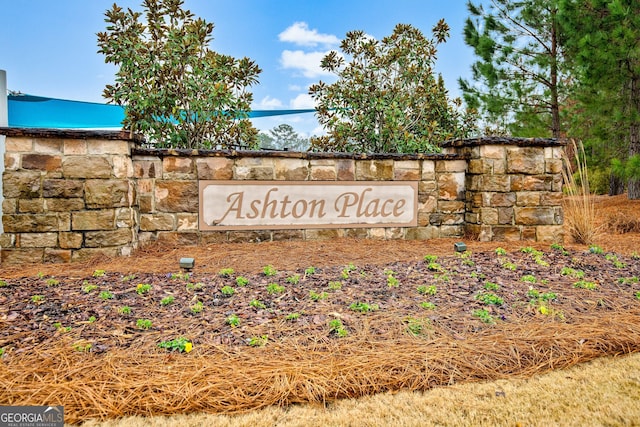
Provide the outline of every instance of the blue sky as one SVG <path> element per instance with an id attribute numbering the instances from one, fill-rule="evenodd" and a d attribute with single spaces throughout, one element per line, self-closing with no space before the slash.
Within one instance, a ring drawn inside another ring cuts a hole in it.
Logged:
<path id="1" fill-rule="evenodd" d="M 313 108 L 307 90 L 310 85 L 320 80 L 331 82 L 333 77 L 321 73 L 318 60 L 327 52 L 336 48 L 349 30 L 362 30 L 378 39 L 389 35 L 397 23 L 411 24 L 430 37 L 432 26 L 443 17 L 451 28 L 451 38 L 439 48 L 437 69 L 443 76 L 451 95 L 458 96 L 458 77 L 470 78 L 470 66 L 474 59 L 471 48 L 464 44 L 462 32 L 467 13 L 465 0 L 235 0 L 231 1 L 209 0 L 186 0 L 184 7 L 215 25 L 211 49 L 237 57 L 246 56 L 256 61 L 263 71 L 259 76 L 260 84 L 252 88 L 255 110 L 268 109 Z M 34 95 L 95 102 L 107 102 L 101 97 L 104 86 L 112 82 L 116 69 L 113 65 L 104 63 L 104 57 L 97 53 L 96 33 L 105 29 L 104 12 L 112 6 L 114 0 L 0 0 L 0 68 L 7 71 L 8 89 Z M 290 124 L 303 136 L 320 133 L 314 113 L 258 119 L 254 124 L 264 132 L 282 123 Z M 116 0 L 119 6 L 141 11 L 141 0 Z"/>

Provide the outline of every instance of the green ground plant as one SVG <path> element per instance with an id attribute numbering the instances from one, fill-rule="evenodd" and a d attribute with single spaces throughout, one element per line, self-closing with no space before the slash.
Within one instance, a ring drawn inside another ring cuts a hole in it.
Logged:
<path id="1" fill-rule="evenodd" d="M 424 301 L 419 304 L 421 308 L 429 310 L 434 310 L 436 307 L 437 306 L 433 303 L 428 301 Z"/>
<path id="2" fill-rule="evenodd" d="M 526 275 L 521 277 L 521 281 L 529 283 L 536 283 L 537 281 L 536 277 L 532 275 Z"/>
<path id="3" fill-rule="evenodd" d="M 264 347 L 268 342 L 268 335 L 262 335 L 260 336 L 256 336 L 249 338 L 248 343 L 249 346 L 256 347 Z"/>
<path id="4" fill-rule="evenodd" d="M 300 281 L 301 277 L 300 274 L 295 274 L 291 276 L 290 276 L 285 279 L 286 282 L 291 284 L 293 285 L 297 285 Z"/>
<path id="5" fill-rule="evenodd" d="M 157 347 L 171 351 L 183 352 L 188 353 L 192 350 L 193 346 L 191 341 L 184 337 L 180 337 L 172 340 L 162 341 L 156 345 L 159 346 Z"/>
<path id="6" fill-rule="evenodd" d="M 232 268 L 223 268 L 219 270 L 218 275 L 222 277 L 230 277 L 234 274 L 235 270 Z"/>
<path id="7" fill-rule="evenodd" d="M 500 306 L 504 304 L 504 299 L 492 293 L 481 293 L 477 295 L 476 295 L 475 299 L 487 305 L 493 305 Z"/>
<path id="8" fill-rule="evenodd" d="M 147 293 L 152 289 L 152 285 L 148 284 L 144 284 L 140 283 L 142 284 L 138 284 L 136 288 L 136 292 L 140 295 L 146 294 Z"/>
<path id="9" fill-rule="evenodd" d="M 237 278 L 236 276 L 236 284 L 241 287 L 247 286 L 249 284 L 249 280 L 246 278 L 242 276 L 238 276 Z"/>
<path id="10" fill-rule="evenodd" d="M 147 330 L 151 329 L 153 325 L 151 320 L 142 318 L 140 318 L 136 320 L 136 326 L 138 329 Z"/>
<path id="11" fill-rule="evenodd" d="M 129 306 L 123 306 L 119 308 L 118 309 L 119 314 L 123 315 L 127 315 L 131 314 L 132 310 Z"/>
<path id="12" fill-rule="evenodd" d="M 501 247 L 499 247 L 495 249 L 495 253 L 500 256 L 505 256 L 507 255 L 507 251 L 503 248 Z"/>
<path id="13" fill-rule="evenodd" d="M 263 267 L 263 274 L 268 277 L 271 277 L 276 275 L 277 273 L 277 271 L 274 266 L 270 265 L 267 265 Z"/>
<path id="14" fill-rule="evenodd" d="M 268 294 L 281 294 L 285 292 L 285 287 L 276 283 L 269 283 L 266 287 Z"/>
<path id="15" fill-rule="evenodd" d="M 175 297 L 171 295 L 169 296 L 167 296 L 161 299 L 160 303 L 162 306 L 166 306 L 171 304 L 175 301 Z"/>
<path id="16" fill-rule="evenodd" d="M 7 281 L 3 280 L 0 280 L 0 288 L 5 287 L 9 286 L 8 285 Z"/>
<path id="17" fill-rule="evenodd" d="M 579 288 L 589 290 L 593 290 L 597 289 L 598 285 L 594 282 L 582 280 L 579 281 L 574 283 L 573 285 L 575 288 Z"/>
<path id="18" fill-rule="evenodd" d="M 500 289 L 500 286 L 496 283 L 487 281 L 484 285 L 485 290 L 492 291 L 496 291 Z"/>
<path id="19" fill-rule="evenodd" d="M 106 273 L 106 271 L 101 269 L 96 269 L 92 274 L 93 277 L 103 277 Z"/>
<path id="20" fill-rule="evenodd" d="M 585 272 L 581 270 L 577 270 L 570 267 L 563 267 L 561 270 L 560 274 L 564 276 L 569 276 L 576 279 L 583 279 L 585 276 Z"/>
<path id="21" fill-rule="evenodd" d="M 434 285 L 419 285 L 416 289 L 419 294 L 432 296 L 436 295 L 437 291 L 437 287 Z"/>
<path id="22" fill-rule="evenodd" d="M 312 275 L 316 273 L 316 268 L 312 266 L 305 268 L 304 274 L 307 276 Z"/>
<path id="23" fill-rule="evenodd" d="M 90 293 L 95 290 L 99 288 L 98 287 L 97 285 L 89 284 L 85 284 L 82 289 L 84 293 Z"/>
<path id="24" fill-rule="evenodd" d="M 309 296 L 312 301 L 316 302 L 321 300 L 325 300 L 328 296 L 327 292 L 324 292 L 318 293 L 312 290 L 309 291 Z"/>
<path id="25" fill-rule="evenodd" d="M 333 319 L 329 321 L 329 325 L 330 333 L 332 333 L 338 337 L 341 338 L 345 337 L 349 334 L 347 330 L 340 319 Z"/>
<path id="26" fill-rule="evenodd" d="M 328 289 L 332 291 L 337 291 L 341 289 L 342 287 L 342 282 L 338 281 L 330 281 L 328 284 Z"/>
<path id="27" fill-rule="evenodd" d="M 226 285 L 222 287 L 221 290 L 222 295 L 226 297 L 230 297 L 234 295 L 235 294 L 235 290 L 233 287 Z"/>
<path id="28" fill-rule="evenodd" d="M 202 312 L 204 308 L 202 301 L 198 300 L 194 305 L 190 306 L 190 310 L 192 314 L 198 314 Z"/>
<path id="29" fill-rule="evenodd" d="M 487 309 L 481 308 L 483 309 L 477 309 L 472 312 L 472 317 L 476 317 L 482 321 L 484 323 L 491 324 L 495 323 L 495 321 L 493 317 Z"/>
<path id="30" fill-rule="evenodd" d="M 103 300 L 113 299 L 114 298 L 114 294 L 110 291 L 108 290 L 104 290 L 99 293 L 99 297 Z"/>
<path id="31" fill-rule="evenodd" d="M 292 312 L 294 313 L 289 313 L 285 318 L 285 320 L 290 321 L 295 321 L 299 319 L 301 315 L 301 314 L 297 312 Z"/>
<path id="32" fill-rule="evenodd" d="M 248 304 L 252 307 L 258 309 L 265 309 L 266 307 L 266 306 L 262 301 L 255 299 L 254 299 Z"/>
<path id="33" fill-rule="evenodd" d="M 56 279 L 52 277 L 45 280 L 47 281 L 45 282 L 48 287 L 51 287 L 59 285 L 60 281 Z"/>
<path id="34" fill-rule="evenodd" d="M 372 304 L 360 302 L 355 302 L 351 304 L 350 303 L 349 308 L 350 310 L 355 311 L 362 313 L 376 311 L 380 308 L 377 304 Z"/>
<path id="35" fill-rule="evenodd" d="M 237 327 L 239 326 L 241 322 L 239 317 L 235 314 L 230 314 L 225 320 L 226 323 L 232 327 Z"/>

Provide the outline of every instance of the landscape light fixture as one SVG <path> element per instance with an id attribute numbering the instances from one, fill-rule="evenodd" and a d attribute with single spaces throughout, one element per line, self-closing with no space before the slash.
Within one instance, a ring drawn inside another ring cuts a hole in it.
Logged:
<path id="1" fill-rule="evenodd" d="M 194 258 L 185 257 L 180 259 L 179 264 L 180 268 L 187 270 L 190 270 L 194 268 L 195 262 Z"/>
<path id="2" fill-rule="evenodd" d="M 457 242 L 455 243 L 454 244 L 454 250 L 457 252 L 465 252 L 467 249 L 467 247 L 465 243 L 463 242 Z"/>

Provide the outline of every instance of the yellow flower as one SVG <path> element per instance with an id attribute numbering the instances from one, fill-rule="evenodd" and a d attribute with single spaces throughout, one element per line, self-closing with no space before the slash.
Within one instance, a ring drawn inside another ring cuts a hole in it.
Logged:
<path id="1" fill-rule="evenodd" d="M 186 342 L 184 346 L 184 350 L 187 354 L 188 353 L 192 350 L 193 346 L 191 342 Z"/>

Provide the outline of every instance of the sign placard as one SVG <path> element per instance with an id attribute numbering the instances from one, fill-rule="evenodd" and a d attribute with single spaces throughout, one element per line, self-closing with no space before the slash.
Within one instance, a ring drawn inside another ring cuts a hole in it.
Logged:
<path id="1" fill-rule="evenodd" d="M 199 181 L 199 230 L 286 229 L 376 227 L 408 227 L 417 225 L 418 182 L 347 181 Z"/>

